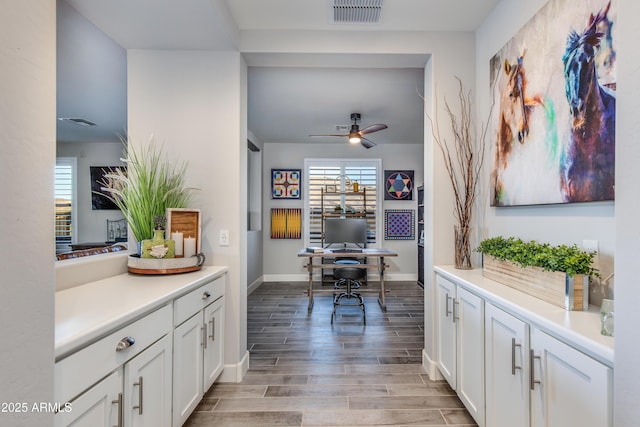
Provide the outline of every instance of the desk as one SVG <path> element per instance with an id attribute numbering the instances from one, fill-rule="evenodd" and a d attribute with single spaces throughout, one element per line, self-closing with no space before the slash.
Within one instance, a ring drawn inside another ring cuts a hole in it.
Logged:
<path id="1" fill-rule="evenodd" d="M 388 267 L 384 262 L 384 258 L 397 256 L 396 252 L 387 249 L 379 248 L 366 248 L 359 252 L 339 252 L 326 249 L 322 252 L 307 252 L 305 248 L 298 252 L 298 257 L 304 257 L 308 259 L 306 266 L 309 274 L 309 287 L 307 292 L 309 299 L 308 311 L 311 311 L 313 307 L 313 268 L 352 268 L 377 269 L 380 277 L 380 289 L 378 301 L 383 311 L 386 311 L 385 295 L 384 274 L 385 268 Z M 378 259 L 377 264 L 368 264 L 346 265 L 334 264 L 330 265 L 326 264 L 313 264 L 314 259 L 327 256 L 334 258 L 358 258 L 365 257 Z M 334 292 L 333 288 L 330 292 Z"/>

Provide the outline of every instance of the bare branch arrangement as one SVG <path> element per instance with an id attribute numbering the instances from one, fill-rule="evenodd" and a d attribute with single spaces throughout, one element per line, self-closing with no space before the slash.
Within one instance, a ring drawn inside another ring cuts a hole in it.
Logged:
<path id="1" fill-rule="evenodd" d="M 441 132 L 437 115 L 438 109 L 437 97 L 434 101 L 434 121 L 429 117 L 433 137 L 443 156 L 445 166 L 453 189 L 455 200 L 454 213 L 457 223 L 455 227 L 455 267 L 463 269 L 471 269 L 470 229 L 472 216 L 475 202 L 478 195 L 478 185 L 484 161 L 486 136 L 488 129 L 488 123 L 481 126 L 481 138 L 476 139 L 472 128 L 471 103 L 471 91 L 465 92 L 460 78 L 456 76 L 459 86 L 458 95 L 459 111 L 456 115 L 444 97 L 445 109 L 450 119 L 453 141 L 448 140 Z"/>

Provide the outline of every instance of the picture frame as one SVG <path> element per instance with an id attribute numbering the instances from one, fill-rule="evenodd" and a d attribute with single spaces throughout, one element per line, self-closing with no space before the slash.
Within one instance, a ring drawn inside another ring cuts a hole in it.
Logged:
<path id="1" fill-rule="evenodd" d="M 126 172 L 126 166 L 90 166 L 90 177 L 91 183 L 90 187 L 91 191 L 91 196 L 92 210 L 120 210 L 109 198 L 97 193 L 103 193 L 100 182 L 101 182 L 107 179 L 107 174 L 117 170 L 122 170 Z"/>
<path id="2" fill-rule="evenodd" d="M 277 200 L 286 199 L 301 199 L 302 181 L 301 169 L 271 169 L 271 199 Z"/>
<path id="3" fill-rule="evenodd" d="M 414 170 L 384 170 L 384 200 L 412 200 L 414 181 Z"/>
<path id="4" fill-rule="evenodd" d="M 182 232 L 184 238 L 191 237 L 196 237 L 196 253 L 201 253 L 201 213 L 200 209 L 177 208 L 168 208 L 166 211 L 166 219 L 165 238 L 170 240 L 172 232 Z"/>

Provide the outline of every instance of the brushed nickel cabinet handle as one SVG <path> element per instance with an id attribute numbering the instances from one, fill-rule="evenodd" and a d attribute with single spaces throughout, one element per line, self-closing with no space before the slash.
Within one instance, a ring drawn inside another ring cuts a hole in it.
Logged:
<path id="1" fill-rule="evenodd" d="M 516 344 L 515 338 L 512 338 L 511 347 L 511 369 L 512 375 L 516 375 L 516 370 L 521 369 L 522 369 L 522 367 L 516 365 L 516 347 L 521 347 L 521 344 Z"/>
<path id="2" fill-rule="evenodd" d="M 215 341 L 215 317 L 209 321 L 211 332 L 211 333 L 209 336 L 210 339 L 211 337 L 211 341 Z"/>
<path id="3" fill-rule="evenodd" d="M 451 312 L 449 309 L 449 300 L 452 299 L 449 295 L 450 294 L 446 293 L 445 308 L 445 317 L 448 317 Z"/>
<path id="4" fill-rule="evenodd" d="M 202 299 L 205 300 L 211 297 L 211 293 L 209 291 L 205 291 L 202 296 Z"/>
<path id="5" fill-rule="evenodd" d="M 530 390 L 535 390 L 535 384 L 541 384 L 541 380 L 535 380 L 534 376 L 535 374 L 534 360 L 536 359 L 540 359 L 541 361 L 541 356 L 536 356 L 534 355 L 534 351 L 532 348 L 530 351 Z"/>
<path id="6" fill-rule="evenodd" d="M 456 308 L 459 304 L 459 302 L 455 299 L 457 298 L 453 298 L 453 303 L 452 307 L 453 311 L 453 316 L 452 316 L 454 324 L 457 321 L 455 320 L 459 320 L 458 310 Z"/>
<path id="7" fill-rule="evenodd" d="M 117 400 L 113 400 L 112 403 L 118 405 L 117 425 L 113 427 L 123 427 L 124 418 L 123 407 L 123 394 L 118 392 L 118 396 Z"/>
<path id="8" fill-rule="evenodd" d="M 138 386 L 138 394 L 139 404 L 135 406 L 133 406 L 133 409 L 138 409 L 138 414 L 141 415 L 143 414 L 143 378 L 144 377 L 140 376 L 137 383 L 133 383 L 134 386 Z"/>
<path id="9" fill-rule="evenodd" d="M 204 349 L 208 348 L 207 347 L 207 326 L 205 323 L 201 329 L 202 333 L 202 344 Z"/>

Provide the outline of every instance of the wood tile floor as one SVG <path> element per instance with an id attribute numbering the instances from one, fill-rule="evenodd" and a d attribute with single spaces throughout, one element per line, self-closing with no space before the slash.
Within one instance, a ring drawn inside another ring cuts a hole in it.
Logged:
<path id="1" fill-rule="evenodd" d="M 424 335 L 423 290 L 414 282 L 390 282 L 387 287 L 387 313 L 382 312 L 375 293 L 365 293 L 367 325 L 363 325 L 361 312 L 358 307 L 339 307 L 337 319 L 331 326 L 332 294 L 316 295 L 313 311 L 308 314 L 304 283 L 264 283 L 248 297 L 248 347 L 250 351 L 250 368 L 243 382 L 238 384 L 224 383 L 214 384 L 184 426 L 190 427 L 261 426 L 475 426 L 474 421 L 445 381 L 431 382 L 420 366 Z"/>

